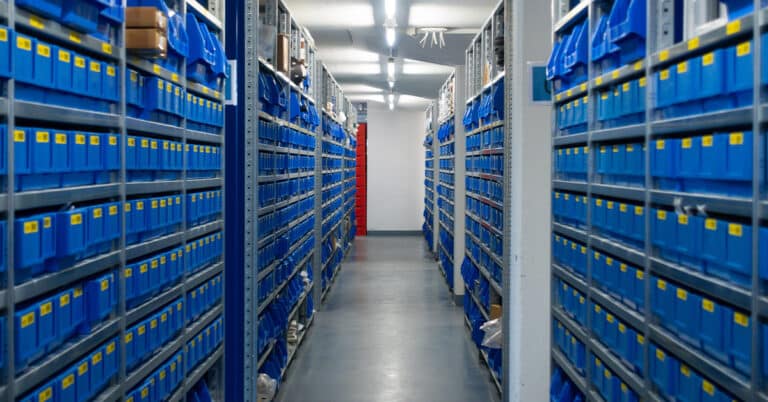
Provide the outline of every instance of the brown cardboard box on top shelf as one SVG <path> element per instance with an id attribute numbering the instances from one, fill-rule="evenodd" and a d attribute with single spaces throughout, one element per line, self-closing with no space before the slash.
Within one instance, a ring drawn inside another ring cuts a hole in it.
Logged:
<path id="1" fill-rule="evenodd" d="M 492 304 L 491 307 L 489 316 L 490 320 L 501 318 L 502 314 L 502 306 L 499 304 Z"/>
<path id="2" fill-rule="evenodd" d="M 156 57 L 163 58 L 167 56 L 167 34 L 155 29 L 126 29 L 126 47 L 130 53 L 150 57 Z"/>
<path id="3" fill-rule="evenodd" d="M 275 68 L 279 71 L 285 74 L 288 74 L 290 70 L 290 53 L 289 36 L 281 33 L 277 35 L 277 59 L 275 64 Z"/>
<path id="4" fill-rule="evenodd" d="M 129 29 L 141 28 L 146 29 L 154 29 L 166 34 L 167 34 L 168 24 L 168 20 L 165 14 L 155 7 L 127 7 L 125 12 L 126 26 Z"/>

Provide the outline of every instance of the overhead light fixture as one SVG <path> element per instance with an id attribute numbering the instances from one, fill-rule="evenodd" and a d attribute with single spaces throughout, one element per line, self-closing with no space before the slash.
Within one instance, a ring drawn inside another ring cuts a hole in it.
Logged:
<path id="1" fill-rule="evenodd" d="M 394 58 L 389 58 L 387 68 L 388 77 L 389 81 L 394 81 L 395 77 L 395 63 Z"/>
<path id="2" fill-rule="evenodd" d="M 393 47 L 395 43 L 396 37 L 395 27 L 386 27 L 385 31 L 386 41 L 389 47 Z"/>
<path id="3" fill-rule="evenodd" d="M 393 80 L 389 80 L 388 83 L 390 89 L 392 89 L 394 87 L 395 83 Z"/>
<path id="4" fill-rule="evenodd" d="M 396 0 L 385 0 L 385 13 L 388 19 L 392 19 L 395 18 L 396 10 L 397 5 Z"/>
<path id="5" fill-rule="evenodd" d="M 388 96 L 388 99 L 389 103 L 394 103 L 394 99 L 395 97 L 394 93 L 390 93 Z"/>

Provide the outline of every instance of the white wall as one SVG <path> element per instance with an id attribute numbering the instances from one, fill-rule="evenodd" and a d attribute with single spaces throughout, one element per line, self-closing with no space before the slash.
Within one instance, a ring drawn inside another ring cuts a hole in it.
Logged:
<path id="1" fill-rule="evenodd" d="M 368 189 L 367 223 L 369 231 L 420 231 L 423 222 L 424 194 L 424 172 L 425 150 L 422 144 L 424 139 L 424 121 L 425 115 L 423 110 L 398 110 L 390 111 L 383 105 L 369 103 L 368 118 Z"/>

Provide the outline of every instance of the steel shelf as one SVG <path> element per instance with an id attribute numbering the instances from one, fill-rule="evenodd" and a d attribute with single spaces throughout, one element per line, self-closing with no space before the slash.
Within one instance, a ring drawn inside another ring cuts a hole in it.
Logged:
<path id="1" fill-rule="evenodd" d="M 555 104 L 559 104 L 567 101 L 573 99 L 581 97 L 587 95 L 588 83 L 584 82 L 573 88 L 568 89 L 554 95 Z"/>
<path id="2" fill-rule="evenodd" d="M 119 115 L 115 114 L 97 112 L 39 103 L 26 101 L 16 100 L 14 107 L 15 118 L 49 122 L 60 124 L 109 128 L 118 128 L 120 122 Z"/>
<path id="3" fill-rule="evenodd" d="M 441 160 L 451 160 L 455 158 L 455 155 L 451 154 L 452 155 L 440 155 L 438 159 Z"/>
<path id="4" fill-rule="evenodd" d="M 553 27 L 553 31 L 557 33 L 565 28 L 570 26 L 577 22 L 584 13 L 585 17 L 590 4 L 592 3 L 592 0 L 583 0 L 574 7 L 564 16 L 560 20 L 555 23 Z"/>
<path id="5" fill-rule="evenodd" d="M 454 231 L 453 229 L 448 227 L 445 223 L 440 220 L 438 220 L 440 226 L 448 232 L 451 233 L 455 232 Z"/>
<path id="6" fill-rule="evenodd" d="M 45 360 L 26 371 L 16 378 L 15 383 L 15 392 L 20 395 L 24 394 L 30 391 L 37 385 L 50 378 L 53 373 L 57 373 L 76 361 L 88 352 L 105 342 L 110 338 L 118 335 L 120 330 L 120 319 L 115 318 L 103 324 L 86 336 L 66 345 L 48 356 Z"/>
<path id="7" fill-rule="evenodd" d="M 295 155 L 314 156 L 315 154 L 314 150 L 305 150 L 287 147 L 277 146 L 278 145 L 259 144 L 259 150 L 262 151 L 272 152 L 279 153 L 286 153 Z"/>
<path id="8" fill-rule="evenodd" d="M 280 209 L 290 205 L 301 201 L 315 195 L 313 190 L 304 194 L 290 198 L 290 199 L 275 203 L 269 206 L 261 207 L 258 208 L 259 212 L 258 213 L 260 216 Z"/>
<path id="9" fill-rule="evenodd" d="M 260 110 L 258 117 L 265 120 L 272 122 L 281 126 L 288 127 L 300 132 L 307 134 L 311 136 L 316 136 L 316 133 L 298 126 L 282 119 L 268 114 Z M 337 143 L 336 144 L 343 146 L 341 143 Z M 328 142 L 332 142 L 330 139 Z"/>
<path id="10" fill-rule="evenodd" d="M 644 381 L 642 377 L 624 365 L 620 358 L 615 355 L 607 348 L 594 338 L 591 338 L 589 343 L 593 354 L 601 360 L 604 366 L 608 367 L 612 371 L 614 375 L 619 376 L 626 385 L 637 393 L 637 395 L 643 395 L 645 391 Z"/>
<path id="11" fill-rule="evenodd" d="M 192 239 L 215 232 L 222 229 L 224 225 L 224 220 L 219 220 L 211 222 L 201 225 L 192 227 L 187 230 L 188 239 Z"/>
<path id="12" fill-rule="evenodd" d="M 181 85 L 183 84 L 183 78 L 178 74 L 166 69 L 160 65 L 139 57 L 129 56 L 126 61 L 128 66 L 139 70 L 147 74 L 157 76 L 171 82 Z"/>
<path id="13" fill-rule="evenodd" d="M 465 296 L 469 296 L 476 305 L 481 313 L 487 322 L 489 320 L 489 316 L 485 308 L 480 302 L 480 301 L 469 288 L 469 287 L 465 285 Z"/>
<path id="14" fill-rule="evenodd" d="M 635 138 L 644 137 L 646 129 L 645 123 L 641 124 L 637 124 L 612 128 L 608 128 L 591 131 L 591 141 L 594 142 L 613 141 L 617 141 Z"/>
<path id="15" fill-rule="evenodd" d="M 486 351 L 482 350 L 479 350 L 481 355 L 492 378 L 494 384 L 497 390 L 500 394 L 503 393 L 503 388 L 499 379 L 496 373 L 491 369 L 490 365 L 490 361 Z"/>
<path id="16" fill-rule="evenodd" d="M 442 194 L 438 194 L 438 198 L 440 198 L 452 205 L 456 205 L 455 204 L 454 202 L 443 195 Z M 442 210 L 444 209 L 440 208 L 438 209 Z"/>
<path id="17" fill-rule="evenodd" d="M 43 190 L 27 191 L 14 194 L 14 198 L 17 209 L 31 209 L 82 202 L 101 199 L 116 198 L 120 197 L 120 184 L 114 183 L 112 184 L 94 185 Z M 7 203 L 7 197 L 3 196 L 0 200 L 0 207 Z"/>
<path id="18" fill-rule="evenodd" d="M 449 258 L 452 263 L 453 261 L 453 254 L 448 252 L 445 246 L 441 240 L 439 243 L 439 247 L 443 252 Z"/>
<path id="19" fill-rule="evenodd" d="M 752 218 L 752 198 L 744 198 L 702 194 L 680 193 L 676 192 L 656 190 L 650 190 L 651 203 L 675 207 L 679 205 L 686 206 L 690 206 L 696 208 L 702 206 L 708 212 L 712 212 Z"/>
<path id="20" fill-rule="evenodd" d="M 314 282 L 312 282 L 304 288 L 299 298 L 287 316 L 290 323 L 291 318 L 295 316 L 299 310 L 299 309 L 303 303 L 307 298 L 310 290 L 314 287 Z"/>
<path id="21" fill-rule="evenodd" d="M 591 192 L 595 195 L 630 201 L 636 201 L 642 203 L 645 201 L 645 189 L 643 188 L 624 186 L 601 184 L 591 184 Z"/>
<path id="22" fill-rule="evenodd" d="M 336 231 L 343 222 L 343 218 L 342 218 L 335 224 L 334 225 L 327 233 L 323 234 L 322 239 L 322 241 L 324 241 L 332 234 Z"/>
<path id="23" fill-rule="evenodd" d="M 260 370 L 261 367 L 266 361 L 274 349 L 275 343 L 273 339 L 267 346 L 264 350 L 259 358 L 257 365 L 257 366 Z"/>
<path id="24" fill-rule="evenodd" d="M 726 25 L 711 30 L 704 34 L 662 50 L 650 56 L 651 64 L 654 68 L 669 64 L 693 55 L 699 53 L 721 46 L 728 42 L 735 41 L 739 39 L 751 38 L 753 30 L 755 17 L 752 13 L 737 20 L 730 22 Z M 761 10 L 762 16 L 764 22 L 766 14 L 765 10 Z"/>
<path id="25" fill-rule="evenodd" d="M 221 144 L 224 139 L 224 134 L 214 134 L 206 132 L 187 129 L 186 132 L 186 136 L 187 140 L 209 143 L 216 144 Z"/>
<path id="26" fill-rule="evenodd" d="M 622 66 L 599 76 L 593 80 L 593 88 L 598 89 L 628 81 L 630 79 L 644 76 L 645 72 L 645 60 L 640 60 L 636 62 Z"/>
<path id="27" fill-rule="evenodd" d="M 553 138 L 553 146 L 557 147 L 561 147 L 578 144 L 586 144 L 589 139 L 589 133 L 581 133 L 579 134 L 573 134 L 567 135 L 557 136 Z"/>
<path id="28" fill-rule="evenodd" d="M 133 260 L 138 258 L 163 249 L 180 244 L 183 240 L 184 236 L 183 232 L 176 233 L 157 238 L 126 247 L 125 253 L 126 257 L 126 260 Z"/>
<path id="29" fill-rule="evenodd" d="M 8 4 L 6 0 L 0 0 L 0 18 L 3 19 L 7 19 L 8 17 Z M 0 388 L 0 399 L 5 399 L 1 397 L 3 397 L 5 392 L 5 387 L 1 387 L 3 388 Z"/>
<path id="30" fill-rule="evenodd" d="M 302 344 L 314 320 L 314 314 L 308 320 L 305 326 L 304 330 L 298 337 L 296 345 L 291 351 L 289 347 L 289 353 L 287 362 L 285 367 L 282 371 L 282 375 L 285 376 L 285 374 L 291 365 L 294 359 L 299 348 Z"/>
<path id="31" fill-rule="evenodd" d="M 455 189 L 454 185 L 448 184 L 442 181 L 440 181 L 439 184 L 444 187 L 455 191 Z"/>
<path id="32" fill-rule="evenodd" d="M 466 253 L 466 256 L 471 260 L 481 273 L 489 282 L 491 286 L 496 293 L 503 298 L 503 292 L 502 288 L 491 275 L 486 268 L 477 261 L 474 258 L 470 253 Z"/>
<path id="33" fill-rule="evenodd" d="M 307 213 L 294 219 L 286 225 L 283 226 L 278 230 L 266 235 L 261 236 L 261 237 L 258 241 L 257 247 L 260 249 L 297 226 L 302 222 L 307 219 L 311 217 L 315 212 L 311 211 Z"/>
<path id="34" fill-rule="evenodd" d="M 561 307 L 557 306 L 553 306 L 552 309 L 553 317 L 558 321 L 564 325 L 578 340 L 586 345 L 589 344 L 588 336 L 589 337 L 588 331 L 577 322 L 572 319 Z"/>
<path id="35" fill-rule="evenodd" d="M 482 226 L 486 229 L 499 236 L 503 236 L 503 235 L 502 231 L 490 225 L 487 221 L 473 213 L 468 210 L 465 210 L 465 215 L 468 216 L 478 222 Z"/>
<path id="36" fill-rule="evenodd" d="M 211 100 L 219 102 L 224 102 L 223 95 L 220 91 L 208 87 L 199 83 L 192 81 L 187 81 L 186 86 L 188 91 L 196 94 L 201 95 Z"/>
<path id="37" fill-rule="evenodd" d="M 109 387 L 94 399 L 94 402 L 116 402 L 122 399 L 123 389 L 121 384 L 117 384 Z"/>
<path id="38" fill-rule="evenodd" d="M 589 388 L 587 381 L 578 372 L 557 347 L 553 346 L 551 351 L 553 359 L 565 374 L 578 389 L 582 394 L 587 395 Z"/>
<path id="39" fill-rule="evenodd" d="M 158 295 L 154 296 L 142 304 L 134 308 L 127 311 L 125 315 L 126 322 L 125 326 L 130 326 L 145 317 L 150 313 L 167 305 L 176 299 L 184 295 L 184 288 L 183 284 L 179 283 L 170 288 L 165 290 Z"/>
<path id="40" fill-rule="evenodd" d="M 15 12 L 15 23 L 17 31 L 32 32 L 36 36 L 47 38 L 66 45 L 66 47 L 74 50 L 83 51 L 110 60 L 117 60 L 119 57 L 118 47 L 90 36 L 71 29 L 55 21 L 42 17 L 36 15 L 22 8 L 16 7 Z"/>
<path id="41" fill-rule="evenodd" d="M 739 127 L 751 127 L 753 115 L 753 107 L 744 107 L 736 109 L 669 119 L 659 120 L 650 123 L 650 127 L 652 135 L 657 136 L 685 133 L 697 131 L 710 131 L 720 129 Z"/>
<path id="42" fill-rule="evenodd" d="M 224 179 L 220 177 L 216 178 L 200 179 L 186 179 L 186 190 L 196 190 L 208 188 L 223 187 L 224 183 Z"/>
<path id="43" fill-rule="evenodd" d="M 168 180 L 166 181 L 142 182 L 130 182 L 125 184 L 126 192 L 127 195 L 138 195 L 160 193 L 165 193 L 178 192 L 182 191 L 184 184 L 183 180 Z"/>
<path id="44" fill-rule="evenodd" d="M 73 284 L 97 273 L 105 271 L 112 268 L 117 268 L 120 263 L 120 251 L 114 251 L 109 253 L 104 254 L 81 261 L 70 267 L 60 270 L 57 272 L 47 274 L 16 286 L 14 290 L 14 299 L 16 303 L 22 303 L 47 293 L 55 289 Z"/>
<path id="45" fill-rule="evenodd" d="M 277 296 L 293 278 L 299 272 L 300 272 L 309 261 L 313 255 L 313 253 L 311 253 L 306 256 L 297 264 L 296 264 L 294 269 L 288 277 L 263 301 L 259 303 L 257 315 L 261 315 L 266 308 L 274 301 Z"/>
<path id="46" fill-rule="evenodd" d="M 620 302 L 616 300 L 610 295 L 595 287 L 592 287 L 590 297 L 592 301 L 600 304 L 602 308 L 611 313 L 624 323 L 641 332 L 644 327 L 644 317 L 638 312 L 627 307 Z"/>
<path id="47" fill-rule="evenodd" d="M 184 336 L 184 343 L 188 342 L 200 333 L 216 319 L 223 315 L 224 309 L 223 305 L 220 301 L 217 305 L 192 322 L 187 324 L 187 329 Z"/>
<path id="48" fill-rule="evenodd" d="M 184 335 L 180 334 L 170 342 L 166 344 L 159 350 L 155 351 L 150 359 L 146 361 L 140 366 L 128 374 L 123 384 L 126 390 L 132 390 L 142 381 L 150 375 L 164 362 L 174 355 L 178 351 L 184 347 L 185 341 Z"/>
<path id="49" fill-rule="evenodd" d="M 181 394 L 182 397 L 192 390 L 192 389 L 197 383 L 224 355 L 224 345 L 219 345 L 216 350 L 202 363 L 197 366 L 191 373 L 187 374 L 183 388 L 180 388 Z"/>
<path id="50" fill-rule="evenodd" d="M 139 132 L 164 136 L 171 137 L 178 139 L 183 139 L 185 130 L 183 128 L 167 124 L 159 123 L 147 120 L 139 119 L 130 117 L 126 117 L 125 121 L 126 127 L 128 132 Z"/>
<path id="51" fill-rule="evenodd" d="M 637 267 L 643 267 L 645 264 L 645 253 L 617 242 L 595 235 L 590 236 L 593 250 L 596 248 L 600 250 Z"/>
<path id="52" fill-rule="evenodd" d="M 322 190 L 323 192 L 327 191 L 344 184 L 344 182 L 343 181 L 339 181 L 334 183 L 323 187 Z"/>
<path id="53" fill-rule="evenodd" d="M 573 228 L 573 227 L 554 222 L 553 227 L 554 231 L 562 235 L 585 244 L 587 243 L 587 235 L 585 231 L 581 229 Z"/>
<path id="54" fill-rule="evenodd" d="M 499 183 L 503 183 L 503 176 L 492 174 L 484 173 L 470 172 L 466 172 L 465 175 L 467 176 L 479 178 L 487 180 L 495 181 Z"/>
<path id="55" fill-rule="evenodd" d="M 261 183 L 271 182 L 275 182 L 292 179 L 309 177 L 314 176 L 315 172 L 302 172 L 300 173 L 294 173 L 278 175 L 260 175 L 258 178 L 258 182 Z"/>
<path id="56" fill-rule="evenodd" d="M 693 290 L 702 293 L 702 296 L 723 301 L 733 306 L 747 311 L 751 311 L 751 292 L 747 289 L 741 288 L 712 276 L 691 270 L 655 257 L 651 257 L 650 260 L 652 272 L 665 278 L 685 285 L 689 287 Z"/>
<path id="57" fill-rule="evenodd" d="M 472 130 L 466 134 L 467 137 L 490 130 L 496 128 L 505 126 L 504 125 L 504 121 L 500 120 L 499 120 Z"/>
<path id="58" fill-rule="evenodd" d="M 466 190 L 466 195 L 479 201 L 483 203 L 496 208 L 500 210 L 503 210 L 503 204 L 485 197 L 481 196 L 480 195 L 473 192 L 467 191 Z"/>
<path id="59" fill-rule="evenodd" d="M 185 284 L 187 289 L 193 289 L 197 287 L 218 274 L 224 271 L 224 262 L 219 262 L 205 268 L 198 272 L 192 274 L 185 279 Z"/>
<path id="60" fill-rule="evenodd" d="M 569 191 L 572 192 L 586 193 L 588 184 L 585 182 L 577 182 L 561 180 L 553 180 L 552 182 L 553 190 Z"/>
<path id="61" fill-rule="evenodd" d="M 0 116 L 4 116 L 3 117 L 7 115 L 8 107 L 8 103 L 7 98 L 3 97 L 0 97 Z"/>
<path id="62" fill-rule="evenodd" d="M 711 359 L 683 342 L 675 338 L 663 329 L 650 323 L 649 328 L 651 341 L 659 346 L 667 352 L 675 356 L 697 372 L 704 378 L 709 379 L 730 394 L 744 401 L 751 400 L 751 392 L 749 383 L 736 372 Z"/>
<path id="63" fill-rule="evenodd" d="M 558 277 L 566 282 L 572 287 L 576 289 L 580 292 L 584 294 L 588 294 L 588 286 L 586 282 L 568 269 L 558 264 L 554 263 L 552 265 L 552 272 Z"/>

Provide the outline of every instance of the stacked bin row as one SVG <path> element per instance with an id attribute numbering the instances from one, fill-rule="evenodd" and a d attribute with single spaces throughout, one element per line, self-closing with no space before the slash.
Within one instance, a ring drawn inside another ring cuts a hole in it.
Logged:
<path id="1" fill-rule="evenodd" d="M 640 143 L 628 143 L 626 144 L 616 144 L 610 145 L 602 144 L 596 148 L 595 159 L 595 171 L 597 175 L 596 181 L 606 184 L 628 186 L 634 186 L 645 187 L 645 170 L 646 148 L 644 144 Z"/>
<path id="2" fill-rule="evenodd" d="M 454 223 L 453 218 L 441 210 L 439 213 L 439 221 L 444 225 L 450 230 L 453 231 L 454 229 Z"/>
<path id="3" fill-rule="evenodd" d="M 119 339 L 112 339 L 99 346 L 74 364 L 69 365 L 55 375 L 46 383 L 20 399 L 21 402 L 57 401 L 82 401 L 91 400 L 101 392 L 119 373 Z"/>
<path id="4" fill-rule="evenodd" d="M 750 287 L 752 274 L 752 225 L 733 218 L 723 218 L 680 213 L 663 209 L 653 209 L 651 219 L 651 237 L 653 245 L 662 259 L 729 282 L 744 287 Z M 768 276 L 768 259 L 760 259 L 760 276 L 764 281 Z M 768 237 L 768 228 L 760 228 L 761 241 Z"/>
<path id="5" fill-rule="evenodd" d="M 126 202 L 124 206 L 126 228 L 127 244 L 133 244 L 160 236 L 169 234 L 175 232 L 182 222 L 182 196 L 178 195 L 169 195 L 157 197 L 134 199 Z"/>
<path id="6" fill-rule="evenodd" d="M 481 202 L 471 197 L 467 197 L 466 202 L 466 210 L 482 220 L 484 222 L 477 224 L 489 225 L 499 233 L 503 232 L 503 212 L 497 208 Z M 472 219 L 471 215 L 466 218 Z"/>
<path id="7" fill-rule="evenodd" d="M 590 355 L 591 366 L 590 368 L 592 374 L 590 380 L 591 384 L 595 387 L 599 394 L 607 401 L 622 401 L 635 402 L 639 401 L 637 394 L 624 383 L 612 370 L 605 366 L 598 356 Z"/>
<path id="8" fill-rule="evenodd" d="M 438 256 L 440 265 L 444 274 L 450 289 L 453 289 L 454 284 L 453 263 L 452 255 L 447 254 L 445 250 L 441 247 L 438 252 Z"/>
<path id="9" fill-rule="evenodd" d="M 161 349 L 175 338 L 183 330 L 185 322 L 184 317 L 184 298 L 178 298 L 159 309 L 142 320 L 126 329 L 124 339 L 126 354 L 125 366 L 127 372 L 131 372 L 140 364 L 156 354 Z"/>
<path id="10" fill-rule="evenodd" d="M 616 316 L 599 304 L 594 303 L 590 303 L 590 307 L 594 311 L 591 318 L 592 330 L 593 336 L 626 364 L 638 373 L 642 372 L 645 340 L 642 329 L 638 330 L 619 320 Z"/>
<path id="11" fill-rule="evenodd" d="M 584 181 L 587 179 L 588 167 L 589 147 L 585 146 L 558 148 L 554 154 L 554 171 L 557 178 L 565 180 Z"/>
<path id="12" fill-rule="evenodd" d="M 315 160 L 314 156 L 288 154 L 286 153 L 276 153 L 261 151 L 259 153 L 259 175 L 266 176 L 313 171 Z"/>
<path id="13" fill-rule="evenodd" d="M 665 119 L 733 109 L 753 105 L 753 80 L 754 44 L 751 39 L 743 42 L 725 46 L 703 54 L 699 54 L 665 67 L 653 73 L 657 90 L 654 105 L 657 118 Z M 768 57 L 768 52 L 763 52 L 761 62 L 764 66 Z M 768 82 L 766 78 L 767 70 L 763 69 L 762 83 Z M 762 39 L 768 41 L 768 34 L 763 34 Z"/>
<path id="14" fill-rule="evenodd" d="M 219 175 L 222 168 L 222 151 L 219 146 L 191 144 L 186 144 L 187 172 L 188 177 L 209 177 Z"/>
<path id="15" fill-rule="evenodd" d="M 439 174 L 439 182 L 446 185 L 450 186 L 454 186 L 455 179 L 454 176 L 456 176 L 452 173 L 446 173 L 442 172 L 440 173 Z"/>
<path id="16" fill-rule="evenodd" d="M 553 233 L 553 246 L 552 246 L 554 262 L 572 270 L 580 277 L 586 278 L 588 251 L 587 246 L 578 242 Z"/>
<path id="17" fill-rule="evenodd" d="M 282 238 L 277 241 L 266 246 L 267 251 L 274 243 L 275 247 L 271 247 L 273 253 L 271 261 L 267 266 L 273 263 L 277 263 L 272 271 L 263 278 L 259 283 L 259 293 L 258 297 L 260 303 L 268 299 L 275 289 L 279 288 L 282 283 L 293 274 L 298 267 L 295 265 L 300 262 L 312 252 L 314 237 L 310 236 L 302 243 L 290 254 L 287 253 L 290 244 L 295 244 L 298 242 L 288 242 L 286 238 Z M 296 227 L 301 230 L 299 238 L 303 238 L 306 234 L 310 232 L 314 224 L 314 216 L 305 221 L 305 224 Z M 271 257 L 263 257 L 268 261 Z"/>
<path id="18" fill-rule="evenodd" d="M 503 203 L 503 184 L 496 180 L 475 177 L 471 176 L 467 176 L 465 180 L 466 182 L 466 187 L 467 191 L 477 196 L 487 198 L 492 201 L 499 204 Z"/>
<path id="19" fill-rule="evenodd" d="M 557 111 L 556 120 L 557 118 L 557 126 L 562 129 L 567 129 L 576 132 L 582 132 L 586 130 L 589 104 L 589 96 L 584 96 L 560 105 Z"/>
<path id="20" fill-rule="evenodd" d="M 14 148 L 14 169 L 16 176 L 15 191 L 25 191 L 108 183 L 116 180 L 121 165 L 119 135 L 108 133 L 97 133 L 29 127 L 16 127 L 13 134 Z M 5 155 L 3 155 L 0 170 L 6 171 Z M 5 124 L 0 132 L 5 133 Z M 7 141 L 5 134 L 1 142 Z"/>
<path id="21" fill-rule="evenodd" d="M 599 198 L 592 199 L 591 212 L 592 227 L 606 236 L 617 240 L 632 247 L 641 248 L 644 242 L 645 236 L 645 223 L 644 206 L 607 199 Z"/>
<path id="22" fill-rule="evenodd" d="M 584 343 L 578 339 L 560 322 L 554 319 L 553 320 L 553 339 L 555 344 L 577 370 L 582 373 L 585 371 L 586 361 L 586 347 Z"/>
<path id="23" fill-rule="evenodd" d="M 173 393 L 173 391 L 181 385 L 184 379 L 185 370 L 183 365 L 184 355 L 184 351 L 178 351 L 153 372 L 144 379 L 139 386 L 127 392 L 126 402 L 160 401 L 164 400 Z"/>
<path id="24" fill-rule="evenodd" d="M 711 401 L 722 402 L 735 400 L 716 384 L 710 379 L 705 378 L 701 373 L 697 372 L 663 349 L 652 343 L 650 347 L 650 366 L 649 375 L 654 387 L 658 394 L 668 398 L 676 398 L 676 400 L 699 401 Z"/>
<path id="25" fill-rule="evenodd" d="M 502 273 L 503 271 L 501 265 L 497 263 L 495 259 L 490 256 L 481 246 L 474 241 L 471 237 L 467 236 L 465 241 L 467 253 L 467 255 L 471 255 L 474 262 L 486 270 L 496 283 L 498 285 L 502 284 Z"/>
<path id="26" fill-rule="evenodd" d="M 214 190 L 212 191 L 205 191 L 187 194 L 187 218 L 186 220 L 188 227 L 192 227 L 204 224 L 216 220 L 222 214 L 223 200 L 223 194 L 222 190 Z"/>
<path id="27" fill-rule="evenodd" d="M 497 154 L 493 155 L 467 156 L 465 163 L 466 170 L 469 172 L 484 173 L 502 176 L 504 172 L 504 158 L 503 154 Z"/>
<path id="28" fill-rule="evenodd" d="M 499 149 L 503 148 L 504 140 L 504 131 L 503 127 L 496 127 L 494 128 L 485 130 L 481 132 L 467 136 L 466 141 L 466 148 L 467 152 L 473 152 Z"/>
<path id="29" fill-rule="evenodd" d="M 296 197 L 305 195 L 313 191 L 315 180 L 313 175 L 308 177 L 284 180 L 273 183 L 264 183 L 260 184 L 259 199 L 259 207 L 268 207 L 276 203 Z"/>
<path id="30" fill-rule="evenodd" d="M 110 112 L 119 99 L 119 72 L 116 64 L 83 55 L 64 46 L 60 46 L 8 29 L 9 42 L 14 44 L 12 54 L 13 77 L 16 81 L 16 97 L 22 100 L 102 112 Z"/>
<path id="31" fill-rule="evenodd" d="M 490 285 L 488 281 L 480 272 L 470 259 L 465 258 L 461 267 L 461 273 L 466 287 L 469 294 L 464 297 L 472 297 L 469 295 L 474 295 L 479 300 L 482 307 L 487 311 L 489 311 L 491 306 Z"/>
<path id="32" fill-rule="evenodd" d="M 17 218 L 15 224 L 15 230 L 18 235 L 15 247 L 16 282 L 22 282 L 46 273 L 58 272 L 86 258 L 111 251 L 121 234 L 121 219 L 119 203 L 106 203 L 89 206 L 74 207 L 62 212 L 52 212 Z"/>
<path id="33" fill-rule="evenodd" d="M 559 367 L 555 367 L 553 374 L 550 381 L 550 402 L 584 402 L 584 396 L 567 376 L 563 373 Z"/>
<path id="34" fill-rule="evenodd" d="M 751 197 L 753 176 L 753 132 L 743 132 L 717 133 L 680 138 L 658 139 L 651 143 L 651 174 L 656 188 L 673 191 L 720 194 L 730 196 Z M 761 142 L 765 145 L 765 136 L 761 136 Z M 765 155 L 763 144 L 761 155 Z"/>
<path id="35" fill-rule="evenodd" d="M 265 214 L 259 217 L 259 237 L 263 239 L 268 237 L 277 231 L 283 231 L 290 227 L 292 222 L 298 218 L 302 217 L 311 212 L 314 207 L 314 197 L 310 197 L 282 208 L 274 212 Z"/>
<path id="36" fill-rule="evenodd" d="M 223 343 L 223 318 L 219 318 L 202 330 L 187 343 L 185 348 L 186 360 L 186 371 L 190 373 L 208 357 L 215 352 L 218 347 Z"/>
<path id="37" fill-rule="evenodd" d="M 717 301 L 681 285 L 677 285 L 655 276 L 652 280 L 651 310 L 655 320 L 659 325 L 685 342 L 715 359 L 719 364 L 730 367 L 748 378 L 751 371 L 751 357 L 752 324 L 749 314 Z"/>
<path id="38" fill-rule="evenodd" d="M 273 145 L 301 150 L 307 150 L 311 151 L 315 149 L 316 145 L 316 140 L 313 135 L 307 134 L 289 127 L 272 122 L 261 120 L 259 122 L 259 139 L 262 144 Z"/>
<path id="39" fill-rule="evenodd" d="M 15 358 L 15 365 L 17 372 L 23 371 L 31 364 L 50 354 L 74 337 L 89 334 L 115 310 L 117 303 L 117 290 L 114 274 L 110 273 L 100 277 L 92 279 L 39 301 L 26 304 L 18 307 L 14 314 Z"/>
<path id="40" fill-rule="evenodd" d="M 638 124 L 645 121 L 647 80 L 644 76 L 640 78 L 612 85 L 605 89 L 600 89 L 597 94 L 597 99 L 596 120 L 606 127 L 626 126 L 632 124 Z"/>
<path id="41" fill-rule="evenodd" d="M 288 330 L 288 317 L 300 295 L 304 288 L 301 276 L 297 275 L 289 282 L 283 290 L 262 314 L 259 318 L 259 324 L 257 346 L 258 354 L 261 356 L 264 351 L 272 340 L 286 339 L 281 336 Z M 311 265 L 307 264 L 306 271 L 308 274 L 312 271 Z"/>
<path id="42" fill-rule="evenodd" d="M 127 264 L 124 273 L 126 281 L 126 305 L 130 308 L 138 306 L 159 294 L 165 289 L 174 285 L 182 278 L 185 270 L 185 260 L 182 246 L 162 252 L 136 262 Z"/>
<path id="43" fill-rule="evenodd" d="M 587 308 L 586 295 L 580 292 L 576 289 L 572 287 L 567 283 L 555 278 L 556 296 L 557 305 L 569 316 L 583 327 L 586 327 L 587 323 Z"/>
<path id="44" fill-rule="evenodd" d="M 189 291 L 187 295 L 187 314 L 186 321 L 191 323 L 196 320 L 204 314 L 209 311 L 221 301 L 223 296 L 223 282 L 221 274 L 220 274 L 200 285 L 196 288 Z"/>
<path id="45" fill-rule="evenodd" d="M 216 233 L 188 241 L 185 250 L 184 258 L 186 263 L 187 273 L 190 274 L 197 272 L 210 265 L 219 261 L 223 254 L 223 235 L 221 231 Z"/>
<path id="46" fill-rule="evenodd" d="M 592 261 L 592 279 L 595 284 L 617 300 L 621 301 L 628 306 L 638 311 L 642 311 L 644 304 L 645 287 L 644 282 L 645 272 L 640 268 L 627 263 L 599 251 L 593 250 L 590 254 Z"/>
<path id="47" fill-rule="evenodd" d="M 582 227 L 586 225 L 587 218 L 588 196 L 581 194 L 555 191 L 553 197 L 552 212 L 556 221 L 560 223 L 577 227 Z"/>
<path id="48" fill-rule="evenodd" d="M 140 136 L 127 136 L 126 160 L 127 180 L 132 181 L 173 180 L 180 178 L 184 165 L 183 143 L 178 141 L 166 140 Z"/>
<path id="49" fill-rule="evenodd" d="M 487 249 L 494 254 L 498 259 L 503 255 L 503 238 L 495 231 L 487 228 L 479 222 L 475 220 L 471 217 L 467 216 L 466 219 L 467 226 L 466 228 L 467 232 L 472 233 L 477 240 Z"/>

